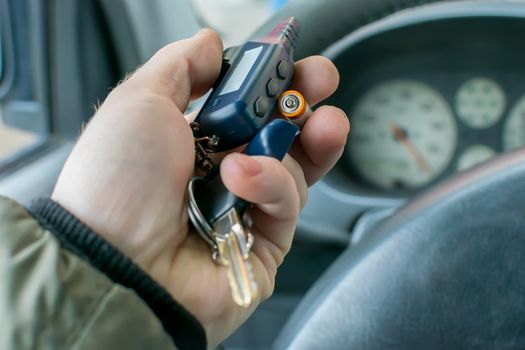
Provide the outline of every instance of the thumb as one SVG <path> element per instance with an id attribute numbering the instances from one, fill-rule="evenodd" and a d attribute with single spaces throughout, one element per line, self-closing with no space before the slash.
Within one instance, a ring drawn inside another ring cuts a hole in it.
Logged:
<path id="1" fill-rule="evenodd" d="M 130 93 L 151 93 L 163 96 L 172 100 L 182 112 L 186 109 L 190 99 L 198 97 L 207 91 L 218 77 L 221 67 L 223 46 L 220 37 L 214 30 L 204 29 L 191 38 L 175 42 L 164 47 L 156 53 L 124 83 L 119 86 L 117 90 L 126 90 Z"/>

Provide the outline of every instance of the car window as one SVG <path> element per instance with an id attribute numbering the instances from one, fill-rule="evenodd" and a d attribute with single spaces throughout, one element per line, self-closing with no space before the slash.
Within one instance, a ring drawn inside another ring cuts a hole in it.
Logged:
<path id="1" fill-rule="evenodd" d="M 34 71 L 30 60 L 36 58 L 30 54 L 29 40 L 27 40 L 28 33 L 24 26 L 28 25 L 27 8 L 22 6 L 21 2 L 3 2 L 0 14 L 0 153 L 0 175 L 6 167 L 22 157 L 25 151 L 40 143 L 43 138 L 44 131 L 38 132 L 34 126 L 41 123 L 41 108 L 37 101 L 34 85 Z"/>
<path id="2" fill-rule="evenodd" d="M 36 141 L 36 135 L 30 132 L 27 132 L 14 128 L 8 126 L 3 123 L 2 114 L 2 104 L 0 101 L 0 163 L 10 157 L 18 151 L 32 144 Z M 2 37 L 0 35 L 0 84 L 2 83 L 4 76 L 4 55 L 5 55 Z"/>
<path id="3" fill-rule="evenodd" d="M 272 13 L 285 4 L 286 0 L 193 0 L 194 7 L 200 16 L 205 25 L 213 28 L 221 34 L 226 47 L 238 44 L 247 38 L 269 18 Z"/>
<path id="4" fill-rule="evenodd" d="M 3 59 L 4 61 L 3 55 L 4 55 L 3 51 L 2 38 L 0 34 L 0 83 L 2 82 L 3 76 Z"/>

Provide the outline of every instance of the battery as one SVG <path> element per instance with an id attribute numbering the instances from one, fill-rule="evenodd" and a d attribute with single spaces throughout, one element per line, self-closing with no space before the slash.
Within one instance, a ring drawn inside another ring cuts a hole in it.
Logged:
<path id="1" fill-rule="evenodd" d="M 305 99 L 301 93 L 295 90 L 287 90 L 279 97 L 278 104 L 278 109 L 282 116 L 288 119 L 294 123 L 300 126 L 304 123 L 311 113 L 311 110 L 307 104 Z"/>

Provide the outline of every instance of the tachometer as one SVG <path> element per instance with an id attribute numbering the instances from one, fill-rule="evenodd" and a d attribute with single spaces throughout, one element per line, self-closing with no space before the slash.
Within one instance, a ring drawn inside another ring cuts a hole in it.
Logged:
<path id="1" fill-rule="evenodd" d="M 351 116 L 352 124 L 352 131 L 349 144 L 349 153 L 352 163 L 361 176 L 373 184 L 385 189 L 403 189 L 416 188 L 429 183 L 443 172 L 450 162 L 456 146 L 457 128 L 452 112 L 449 106 L 442 96 L 429 86 L 415 81 L 405 80 L 396 80 L 383 83 L 371 89 L 357 104 Z"/>
<path id="2" fill-rule="evenodd" d="M 503 142 L 505 150 L 512 150 L 521 147 L 525 145 L 525 96 L 523 96 L 516 104 L 511 111 L 508 119 L 504 127 L 503 136 Z"/>
<path id="3" fill-rule="evenodd" d="M 475 78 L 469 80 L 462 84 L 457 93 L 456 98 L 456 108 L 459 118 L 467 125 L 473 128 L 481 129 L 489 127 L 495 124 L 501 117 L 504 111 L 506 104 L 506 100 L 504 92 L 498 83 L 490 79 L 484 78 Z"/>

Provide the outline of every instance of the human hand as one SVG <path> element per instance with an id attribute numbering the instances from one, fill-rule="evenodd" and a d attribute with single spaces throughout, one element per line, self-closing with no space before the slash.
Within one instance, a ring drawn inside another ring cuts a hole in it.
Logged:
<path id="1" fill-rule="evenodd" d="M 235 330 L 253 311 L 258 304 L 272 294 L 277 269 L 290 248 L 299 212 L 306 200 L 308 187 L 325 174 L 336 162 L 342 153 L 349 129 L 348 120 L 342 111 L 334 107 L 326 106 L 317 109 L 306 123 L 299 137 L 282 163 L 268 157 L 250 157 L 237 153 L 228 154 L 221 163 L 221 175 L 227 188 L 240 197 L 255 204 L 251 212 L 255 241 L 250 258 L 259 289 L 258 298 L 248 310 L 233 304 L 226 269 L 212 262 L 210 248 L 188 224 L 186 187 L 193 174 L 195 154 L 192 133 L 183 114 L 191 98 L 199 97 L 211 87 L 220 72 L 223 45 L 216 33 L 205 29 L 192 38 L 174 43 L 163 48 L 127 80 L 112 91 L 82 134 L 65 165 L 51 197 L 97 232 L 140 266 L 201 322 L 211 345 L 219 343 Z M 297 63 L 293 88 L 302 92 L 311 106 L 330 95 L 337 88 L 339 76 L 333 64 L 321 57 L 310 57 Z"/>

